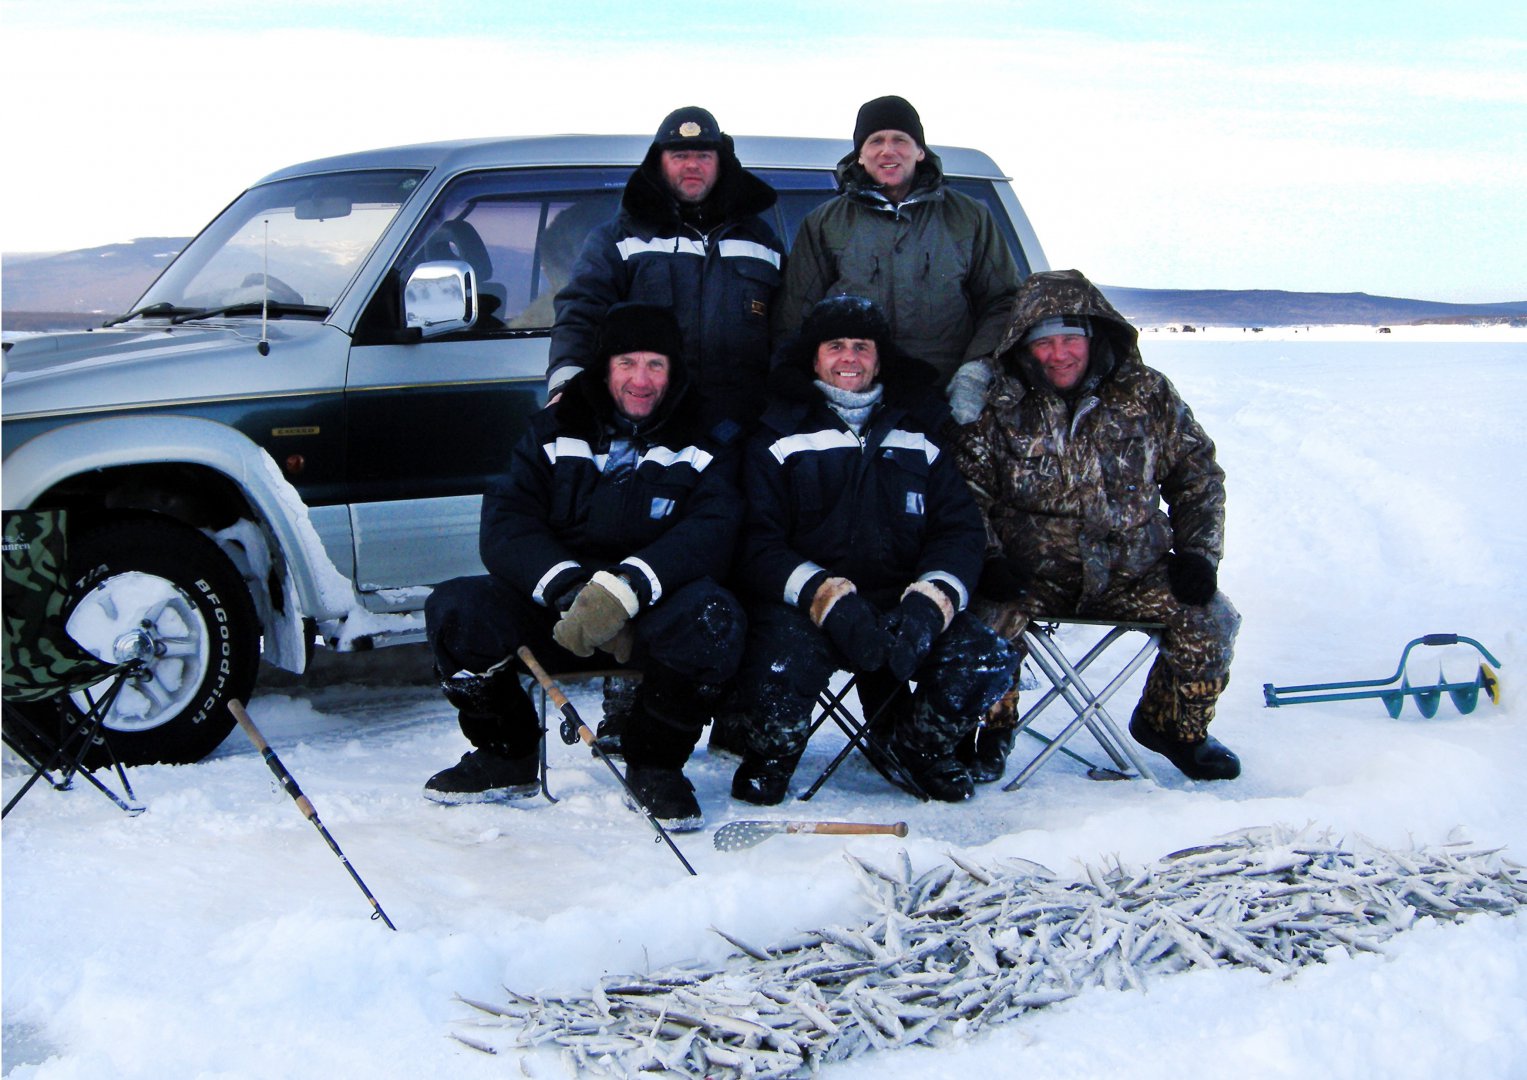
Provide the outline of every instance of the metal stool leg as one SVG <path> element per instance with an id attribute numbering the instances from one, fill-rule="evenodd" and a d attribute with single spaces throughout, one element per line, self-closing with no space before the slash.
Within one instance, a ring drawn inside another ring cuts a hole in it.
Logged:
<path id="1" fill-rule="evenodd" d="M 1097 742 L 1123 771 L 1132 767 L 1140 777 L 1156 782 L 1156 777 L 1104 707 L 1105 703 L 1159 648 L 1159 632 L 1146 629 L 1147 641 L 1123 669 L 1100 692 L 1093 692 L 1081 674 L 1121 636 L 1140 626 L 1121 626 L 1112 627 L 1075 665 L 1071 663 L 1050 635 L 1052 629 L 1025 630 L 1023 637 L 1030 647 L 1030 654 L 1053 684 L 1041 701 L 1025 713 L 1017 728 L 1025 731 L 1041 711 L 1057 697 L 1064 698 L 1076 714 L 1074 719 L 1004 787 L 1005 792 L 1015 790 L 1028 780 L 1082 727 L 1086 726 Z"/>

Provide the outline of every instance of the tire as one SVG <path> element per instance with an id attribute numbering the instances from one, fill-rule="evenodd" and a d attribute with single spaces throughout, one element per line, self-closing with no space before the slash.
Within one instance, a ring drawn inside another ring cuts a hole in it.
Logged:
<path id="1" fill-rule="evenodd" d="M 117 517 L 71 540 L 68 561 L 75 578 L 66 619 L 70 634 L 88 651 L 109 661 L 135 654 L 147 656 L 147 674 L 125 684 L 104 724 L 112 750 L 121 764 L 189 764 L 203 759 L 221 743 L 235 723 L 226 706 L 230 699 L 246 700 L 257 675 L 261 632 L 247 587 L 234 565 L 207 536 L 165 517 Z M 93 768 L 107 761 L 99 747 L 85 760 Z"/>

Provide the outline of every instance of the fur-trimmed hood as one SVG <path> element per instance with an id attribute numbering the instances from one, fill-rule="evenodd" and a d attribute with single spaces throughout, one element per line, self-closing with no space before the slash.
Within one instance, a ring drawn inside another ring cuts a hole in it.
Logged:
<path id="1" fill-rule="evenodd" d="M 672 194 L 662 173 L 661 158 L 662 150 L 654 140 L 640 166 L 631 174 L 622 197 L 622 209 L 629 217 L 658 229 L 674 227 L 686 220 L 706 231 L 723 223 L 760 214 L 775 205 L 778 196 L 770 185 L 743 167 L 736 155 L 731 135 L 724 135 L 718 152 L 719 164 L 718 179 L 710 195 L 698 208 L 698 214 L 689 213 Z"/>
<path id="2" fill-rule="evenodd" d="M 948 413 L 948 406 L 938 386 L 938 372 L 933 366 L 904 352 L 892 342 L 876 342 L 880 367 L 877 382 L 885 387 L 883 405 L 902 408 L 923 418 L 932 430 L 936 430 Z M 785 340 L 776 351 L 768 383 L 768 391 L 772 402 L 791 407 L 792 414 L 818 404 L 825 404 L 826 399 L 815 383 L 814 366 L 817 344 L 796 334 Z"/>

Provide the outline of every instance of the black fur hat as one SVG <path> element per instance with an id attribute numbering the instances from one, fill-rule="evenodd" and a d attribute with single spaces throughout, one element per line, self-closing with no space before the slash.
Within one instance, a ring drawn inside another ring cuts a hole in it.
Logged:
<path id="1" fill-rule="evenodd" d="M 669 359 L 671 368 L 677 368 L 682 360 L 682 335 L 672 311 L 668 308 L 649 304 L 627 302 L 610 306 L 600 330 L 596 355 L 601 363 L 606 365 L 611 356 L 640 351 L 648 351 L 662 354 Z"/>
<path id="2" fill-rule="evenodd" d="M 797 339 L 802 349 L 814 355 L 821 342 L 842 338 L 873 340 L 882 353 L 892 345 L 892 333 L 886 317 L 872 301 L 864 297 L 849 295 L 836 295 L 825 298 L 814 306 L 801 325 Z"/>

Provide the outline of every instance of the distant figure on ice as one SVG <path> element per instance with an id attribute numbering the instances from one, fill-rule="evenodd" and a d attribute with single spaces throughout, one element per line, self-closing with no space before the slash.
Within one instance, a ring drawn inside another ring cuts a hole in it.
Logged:
<path id="1" fill-rule="evenodd" d="M 745 617 L 738 601 L 717 583 L 728 571 L 743 505 L 736 487 L 737 455 L 703 435 L 689 388 L 678 326 L 667 308 L 625 303 L 609 309 L 593 354 L 600 361 L 566 382 L 559 402 L 537 414 L 512 455 L 507 474 L 490 485 L 483 499 L 480 553 L 489 575 L 454 579 L 437 586 L 426 604 L 427 633 L 446 697 L 458 710 L 462 731 L 475 748 L 426 783 L 425 797 L 444 803 L 495 801 L 535 795 L 541 721 L 519 682 L 515 650 L 525 644 L 551 672 L 631 664 L 644 672 L 623 743 L 630 785 L 652 814 L 674 831 L 698 830 L 704 821 L 692 787 L 681 771 L 724 684 L 736 671 L 745 635 Z"/>
<path id="2" fill-rule="evenodd" d="M 895 723 L 884 746 L 894 757 L 890 772 L 904 774 L 931 797 L 953 802 L 971 797 L 972 779 L 954 756 L 955 745 L 1008 687 L 1016 666 L 1016 654 L 994 632 L 964 611 L 983 562 L 984 535 L 979 511 L 939 434 L 948 414 L 930 366 L 901 353 L 880 310 L 861 297 L 835 296 L 816 304 L 796 337 L 782 348 L 770 380 L 771 398 L 743 461 L 748 508 L 736 579 L 749 593 L 749 641 L 737 682 L 751 710 L 743 760 L 733 779 L 732 796 L 761 806 L 781 803 L 807 740 L 813 706 L 836 670 L 858 672 L 861 685 L 917 681 L 913 705 Z"/>
<path id="3" fill-rule="evenodd" d="M 1216 463 L 1214 445 L 1169 381 L 1141 361 L 1136 332 L 1081 273 L 1074 270 L 1033 274 L 1023 285 L 997 354 L 999 372 L 978 420 L 959 429 L 954 453 L 982 508 L 993 543 L 978 592 L 998 605 L 992 621 L 1017 642 L 1027 617 L 1045 615 L 1164 622 L 1161 648 L 1128 728 L 1133 738 L 1195 780 L 1233 779 L 1241 772 L 1238 757 L 1206 731 L 1228 678 L 1240 616 L 1216 584 L 1224 537 L 1224 472 Z M 997 776 L 1013 740 L 1009 731 L 983 731 L 983 743 L 1001 743 Z"/>

